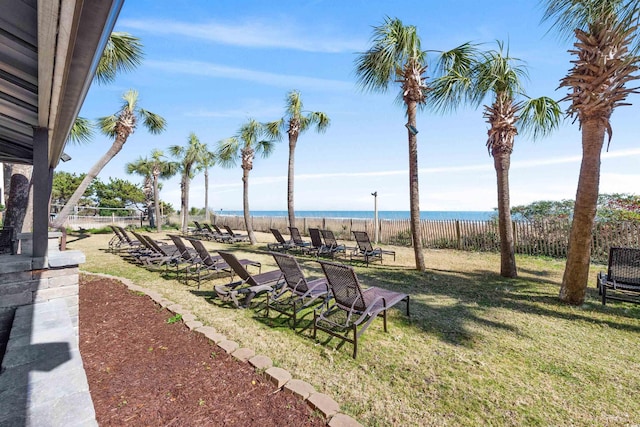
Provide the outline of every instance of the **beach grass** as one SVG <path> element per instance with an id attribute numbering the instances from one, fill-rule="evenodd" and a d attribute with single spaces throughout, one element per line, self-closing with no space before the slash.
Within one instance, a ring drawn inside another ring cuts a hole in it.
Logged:
<path id="1" fill-rule="evenodd" d="M 352 347 L 319 332 L 317 342 L 312 339 L 310 311 L 295 331 L 274 313 L 267 319 L 262 309 L 237 310 L 213 298 L 212 285 L 226 283 L 227 277 L 205 282 L 201 289 L 186 286 L 163 271 L 150 271 L 123 261 L 120 256 L 105 252 L 110 235 L 94 235 L 81 239 L 69 238 L 68 248 L 83 250 L 88 261 L 80 267 L 83 271 L 106 273 L 131 279 L 137 284 L 159 292 L 194 313 L 199 319 L 240 344 L 270 357 L 277 365 L 336 399 L 343 411 L 368 426 L 551 425 L 615 425 L 624 426 L 640 424 L 640 338 L 640 305 L 614 302 L 602 307 L 594 286 L 596 273 L 605 266 L 592 266 L 586 303 L 581 308 L 564 305 L 557 299 L 564 263 L 560 260 L 518 256 L 519 278 L 506 279 L 499 276 L 499 254 L 466 252 L 451 250 L 425 250 L 425 259 L 428 269 L 424 274 L 413 270 L 413 249 L 395 247 L 397 260 L 369 266 L 353 262 L 361 282 L 411 294 L 411 315 L 408 319 L 401 304 L 390 311 L 388 334 L 383 331 L 381 319 L 374 321 L 360 341 L 357 360 L 351 358 Z M 263 262 L 262 272 L 276 267 L 272 258 L 264 252 L 271 235 L 257 233 L 259 245 L 205 243 L 210 250 L 225 249 L 234 251 L 239 256 Z M 308 276 L 319 277 L 322 272 L 313 258 L 297 257 Z M 150 233 L 158 240 L 167 236 Z"/>

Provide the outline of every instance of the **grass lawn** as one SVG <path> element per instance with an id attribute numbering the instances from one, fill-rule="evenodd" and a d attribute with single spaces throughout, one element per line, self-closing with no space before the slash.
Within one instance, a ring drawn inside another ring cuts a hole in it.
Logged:
<path id="1" fill-rule="evenodd" d="M 338 346 L 338 340 L 320 332 L 316 343 L 311 337 L 311 316 L 307 316 L 295 332 L 274 311 L 268 320 L 260 309 L 238 310 L 213 299 L 212 285 L 226 283 L 229 277 L 206 281 L 200 290 L 188 287 L 160 271 L 151 271 L 130 264 L 106 250 L 110 234 L 78 239 L 70 235 L 68 248 L 83 250 L 88 261 L 80 267 L 85 271 L 106 273 L 131 279 L 137 284 L 152 289 L 193 312 L 199 319 L 240 344 L 272 358 L 275 364 L 333 397 L 347 413 L 368 426 L 550 425 L 595 426 L 640 424 L 640 305 L 612 301 L 603 307 L 594 286 L 596 273 L 604 266 L 593 266 L 586 303 L 581 308 L 562 305 L 557 298 L 564 261 L 518 256 L 519 279 L 504 279 L 499 276 L 499 254 L 427 249 L 424 256 L 429 271 L 421 273 L 411 270 L 413 264 L 411 248 L 395 248 L 399 258 L 369 267 L 353 262 L 361 282 L 411 294 L 411 319 L 402 310 L 404 303 L 390 311 L 389 333 L 383 333 L 382 320 L 377 318 L 361 338 L 357 360 L 351 359 L 352 345 Z M 231 249 L 240 257 L 262 261 L 264 272 L 276 266 L 274 260 L 263 252 L 272 236 L 258 233 L 259 246 L 205 243 L 209 249 Z M 319 265 L 311 258 L 297 257 L 309 277 L 321 276 Z M 150 234 L 157 239 L 169 239 L 164 235 Z"/>

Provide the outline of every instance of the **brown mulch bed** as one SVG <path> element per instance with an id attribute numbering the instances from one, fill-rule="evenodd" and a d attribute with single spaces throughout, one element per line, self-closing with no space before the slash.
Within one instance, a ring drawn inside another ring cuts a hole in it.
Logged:
<path id="1" fill-rule="evenodd" d="M 151 426 L 321 426 L 326 424 L 321 416 L 312 412 L 307 404 L 290 393 L 277 389 L 247 363 L 239 362 L 212 343 L 201 334 L 190 331 L 182 322 L 166 323 L 173 314 L 153 302 L 150 298 L 130 291 L 119 281 L 83 275 L 80 281 L 80 349 L 87 375 L 98 423 L 102 426 L 144 425 Z"/>

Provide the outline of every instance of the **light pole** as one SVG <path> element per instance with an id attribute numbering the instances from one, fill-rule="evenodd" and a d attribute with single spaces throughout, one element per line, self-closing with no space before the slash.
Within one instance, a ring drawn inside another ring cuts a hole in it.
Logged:
<path id="1" fill-rule="evenodd" d="M 370 194 L 375 197 L 374 198 L 374 229 L 375 227 L 374 236 L 374 243 L 377 244 L 379 239 L 379 234 L 378 236 L 379 231 L 378 220 L 377 196 L 377 195 L 377 191 L 374 192 Z"/>

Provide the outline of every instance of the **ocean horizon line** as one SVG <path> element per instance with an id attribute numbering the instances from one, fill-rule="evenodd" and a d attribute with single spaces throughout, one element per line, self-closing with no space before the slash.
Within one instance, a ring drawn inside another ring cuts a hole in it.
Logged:
<path id="1" fill-rule="evenodd" d="M 326 218 L 355 219 L 373 219 L 375 214 L 373 210 L 295 210 L 296 217 L 305 218 Z M 434 220 L 490 220 L 496 215 L 495 211 L 461 211 L 421 211 L 420 214 L 421 219 Z M 395 210 L 379 210 L 378 215 L 379 219 L 409 219 L 410 215 L 410 211 Z M 251 210 L 250 215 L 256 217 L 287 217 L 289 213 L 285 210 Z M 216 215 L 225 216 L 243 216 L 243 210 L 221 210 L 215 212 Z"/>

